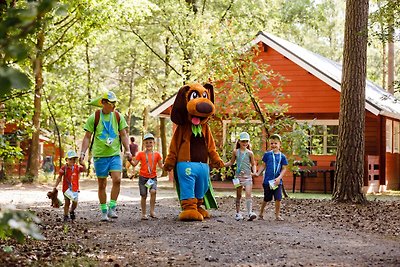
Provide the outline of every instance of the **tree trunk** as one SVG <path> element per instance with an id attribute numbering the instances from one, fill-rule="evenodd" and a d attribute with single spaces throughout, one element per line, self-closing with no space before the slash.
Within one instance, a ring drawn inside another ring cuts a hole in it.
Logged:
<path id="1" fill-rule="evenodd" d="M 388 74 L 388 92 L 392 94 L 394 94 L 394 90 L 395 72 L 394 64 L 395 58 L 393 36 L 393 30 L 390 34 L 389 32 L 388 49 L 388 68 L 387 66 Z"/>
<path id="2" fill-rule="evenodd" d="M 30 153 L 27 166 L 26 175 L 33 178 L 33 179 L 37 177 L 40 163 L 39 160 L 39 143 L 40 127 L 41 105 L 41 99 L 43 83 L 42 71 L 43 57 L 42 53 L 43 51 L 44 38 L 44 34 L 43 30 L 39 31 L 37 36 L 36 51 L 36 55 L 33 61 L 33 70 L 35 79 L 34 102 L 34 111 L 32 124 L 33 128 L 32 139 L 31 137 Z"/>
<path id="3" fill-rule="evenodd" d="M 132 105 L 134 97 L 134 92 L 135 84 L 134 86 L 135 76 L 136 56 L 136 55 L 135 51 L 132 55 L 133 61 L 131 67 L 131 75 L 129 79 L 129 90 L 128 109 L 127 119 L 128 127 L 128 134 L 129 136 L 132 131 L 131 119 L 132 115 Z"/>
<path id="4" fill-rule="evenodd" d="M 162 100 L 165 101 L 167 97 L 166 92 L 167 83 L 170 73 L 170 41 L 168 37 L 167 36 L 165 43 L 165 69 L 164 73 L 165 79 L 164 86 L 162 94 Z M 161 140 L 162 152 L 163 159 L 165 159 L 168 153 L 167 148 L 166 127 L 166 119 L 161 117 L 159 118 L 160 124 L 160 136 Z M 162 176 L 166 176 L 168 174 L 164 169 L 162 172 Z"/>
<path id="5" fill-rule="evenodd" d="M 339 126 L 339 138 L 335 176 L 333 200 L 340 202 L 345 202 L 362 203 L 366 201 L 365 195 L 362 191 L 364 171 L 364 160 L 365 142 L 364 138 L 365 124 L 365 97 L 367 49 L 368 0 L 346 0 L 346 12 L 342 77 L 340 103 Z"/>
<path id="6" fill-rule="evenodd" d="M 388 73 L 388 91 L 389 93 L 394 94 L 394 82 L 395 70 L 394 68 L 395 56 L 394 49 L 395 51 L 394 44 L 394 36 L 395 32 L 394 23 L 395 19 L 394 14 L 394 10 L 395 6 L 393 4 L 392 8 L 389 8 L 388 13 L 388 65 L 387 69 Z"/>
<path id="7" fill-rule="evenodd" d="M 89 43 L 86 39 L 85 50 L 86 61 L 87 69 L 87 89 L 88 103 L 90 102 L 92 98 L 91 91 L 91 64 L 89 54 Z"/>

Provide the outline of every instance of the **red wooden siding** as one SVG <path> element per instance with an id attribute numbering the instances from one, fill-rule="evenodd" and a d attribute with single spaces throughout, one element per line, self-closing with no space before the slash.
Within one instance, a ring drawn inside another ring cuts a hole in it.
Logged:
<path id="1" fill-rule="evenodd" d="M 398 153 L 386 153 L 386 178 L 387 180 L 386 189 L 391 190 L 398 190 L 400 187 L 400 154 Z"/>
<path id="2" fill-rule="evenodd" d="M 268 65 L 275 72 L 283 76 L 288 81 L 283 87 L 283 92 L 290 96 L 284 100 L 284 103 L 290 104 L 289 113 L 339 113 L 340 97 L 340 93 L 322 81 L 271 48 L 269 46 L 266 52 L 260 52 L 257 59 L 260 59 Z M 260 98 L 267 102 L 273 102 L 273 97 L 270 95 L 268 90 L 261 90 Z M 276 80 L 274 83 L 276 87 Z"/>
<path id="3" fill-rule="evenodd" d="M 380 130 L 379 132 L 380 126 L 380 118 L 367 111 L 366 113 L 365 132 L 365 155 L 379 155 L 380 149 Z"/>

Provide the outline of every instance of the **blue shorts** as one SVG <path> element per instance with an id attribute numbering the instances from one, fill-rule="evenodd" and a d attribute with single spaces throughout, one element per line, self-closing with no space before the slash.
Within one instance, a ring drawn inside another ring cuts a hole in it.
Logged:
<path id="1" fill-rule="evenodd" d="M 178 178 L 180 189 L 180 200 L 195 198 L 202 199 L 209 188 L 209 165 L 204 163 L 196 162 L 178 162 L 176 167 L 177 169 Z"/>
<path id="2" fill-rule="evenodd" d="M 122 172 L 122 162 L 121 158 L 118 154 L 117 156 L 107 157 L 95 157 L 94 160 L 94 166 L 97 178 L 107 178 L 110 172 Z"/>
<path id="3" fill-rule="evenodd" d="M 264 192 L 264 201 L 267 202 L 272 201 L 272 197 L 274 197 L 274 200 L 277 201 L 281 201 L 282 199 L 282 186 L 281 184 L 274 190 L 271 189 L 269 185 L 270 184 L 263 184 Z"/>

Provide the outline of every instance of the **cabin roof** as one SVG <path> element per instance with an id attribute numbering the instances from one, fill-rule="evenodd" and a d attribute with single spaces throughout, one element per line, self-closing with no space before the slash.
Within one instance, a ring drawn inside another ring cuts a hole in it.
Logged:
<path id="1" fill-rule="evenodd" d="M 256 37 L 252 42 L 253 45 L 261 42 L 272 48 L 317 77 L 338 91 L 341 92 L 341 87 L 342 65 L 339 63 L 312 52 L 302 47 L 266 32 L 259 32 Z M 400 119 L 400 100 L 396 98 L 391 94 L 367 79 L 365 92 L 366 98 L 366 109 L 376 115 L 383 115 L 395 118 Z"/>

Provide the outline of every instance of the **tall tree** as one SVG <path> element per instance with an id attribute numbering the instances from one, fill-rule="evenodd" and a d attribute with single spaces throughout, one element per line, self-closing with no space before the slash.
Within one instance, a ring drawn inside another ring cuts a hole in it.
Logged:
<path id="1" fill-rule="evenodd" d="M 365 144 L 364 139 L 365 117 L 365 98 L 367 51 L 368 12 L 369 4 L 369 0 L 346 0 L 346 7 L 345 30 L 344 40 L 343 63 L 340 104 L 339 125 L 337 159 L 333 200 L 340 202 L 349 202 L 362 203 L 366 201 L 365 195 L 362 191 L 364 171 L 364 154 Z"/>

